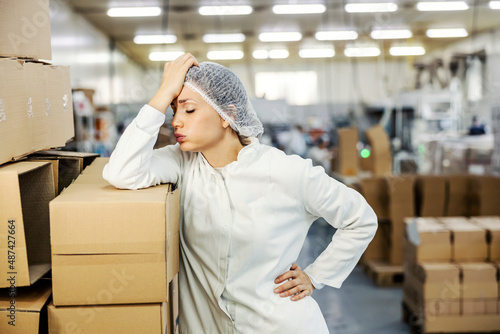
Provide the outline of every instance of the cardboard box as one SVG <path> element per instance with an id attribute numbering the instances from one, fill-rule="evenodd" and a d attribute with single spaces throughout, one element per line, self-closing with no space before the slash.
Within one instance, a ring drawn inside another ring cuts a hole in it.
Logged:
<path id="1" fill-rule="evenodd" d="M 0 288 L 15 286 L 28 286 L 34 283 L 50 270 L 50 258 L 49 202 L 55 197 L 54 190 L 52 164 L 44 162 L 19 162 L 0 166 L 0 219 L 2 223 L 0 229 L 0 255 L 0 272 L 11 280 L 4 279 L 0 280 Z"/>
<path id="2" fill-rule="evenodd" d="M 56 167 L 57 165 L 56 174 L 58 187 L 57 191 L 57 195 L 65 188 L 69 186 L 80 174 L 84 167 L 88 166 L 100 154 L 90 153 L 69 152 L 61 151 L 50 151 L 44 151 L 38 152 L 29 156 L 28 159 L 32 160 L 53 161 L 57 161 Z"/>
<path id="3" fill-rule="evenodd" d="M 456 262 L 484 262 L 488 257 L 488 249 L 486 239 L 486 231 L 483 229 L 469 222 L 465 222 L 461 223 L 444 223 L 445 228 L 451 231 L 452 237 L 452 260 Z M 447 220 L 441 220 L 445 222 Z"/>
<path id="4" fill-rule="evenodd" d="M 479 262 L 477 263 L 460 263 L 459 266 L 461 271 L 462 281 L 462 297 L 464 300 L 469 299 L 498 299 L 498 292 L 497 269 L 492 263 L 483 263 Z"/>
<path id="5" fill-rule="evenodd" d="M 51 303 L 48 307 L 49 331 L 52 334 L 109 334 L 113 333 L 128 334 L 146 333 L 151 334 L 169 334 L 167 317 L 168 309 L 168 302 L 161 303 L 122 305 L 88 306 L 55 306 Z"/>
<path id="6" fill-rule="evenodd" d="M 371 177 L 367 178 L 361 178 L 359 181 L 361 189 L 361 193 L 368 203 L 370 205 L 377 215 L 378 219 L 387 219 L 389 215 L 388 212 L 388 186 L 385 177 Z"/>
<path id="7" fill-rule="evenodd" d="M 351 128 L 342 128 L 338 129 L 338 147 L 339 145 L 338 154 L 338 166 L 337 170 L 339 174 L 347 176 L 354 176 L 358 174 L 359 166 L 357 144 L 359 140 L 358 135 L 358 129 L 355 127 Z"/>
<path id="8" fill-rule="evenodd" d="M 391 223 L 391 235 L 390 240 L 391 244 L 390 257 L 391 264 L 396 265 L 402 265 L 404 253 L 403 250 L 403 243 L 405 230 L 404 219 L 407 217 L 415 217 L 414 190 L 414 178 L 411 176 L 392 176 L 386 178 L 389 200 L 389 216 Z"/>
<path id="9" fill-rule="evenodd" d="M 500 205 L 498 205 L 498 198 L 500 198 L 500 178 L 492 176 L 478 176 L 471 178 L 470 184 L 471 188 L 470 197 L 470 216 L 496 216 L 500 215 Z"/>
<path id="10" fill-rule="evenodd" d="M 451 234 L 449 230 L 432 219 L 424 220 L 424 218 L 405 218 L 406 230 L 406 237 L 407 241 L 405 249 L 405 258 L 408 263 L 431 262 L 450 262 L 452 257 Z"/>
<path id="11" fill-rule="evenodd" d="M 488 252 L 488 261 L 500 261 L 500 217 L 472 217 L 471 221 L 475 223 L 480 227 L 486 230 L 487 234 Z"/>
<path id="12" fill-rule="evenodd" d="M 420 175 L 417 177 L 416 184 L 417 216 L 424 217 L 441 217 L 445 215 L 446 184 L 446 179 L 441 176 Z"/>
<path id="13" fill-rule="evenodd" d="M 29 287 L 24 287 L 13 290 L 9 289 L 4 289 L 0 290 L 0 333 L 5 334 L 43 334 L 48 333 L 47 314 L 46 305 L 51 294 L 51 284 L 50 280 L 43 279 Z"/>
<path id="14" fill-rule="evenodd" d="M 387 134 L 383 128 L 379 125 L 372 127 L 365 131 L 366 138 L 371 148 L 372 164 L 372 172 L 376 175 L 386 175 L 392 173 L 392 158 L 389 138 Z"/>
<path id="15" fill-rule="evenodd" d="M 89 179 L 88 183 L 77 180 L 50 203 L 52 257 L 53 301 L 56 306 L 69 305 L 124 304 L 135 303 L 158 303 L 165 302 L 167 285 L 178 271 L 179 251 L 179 190 L 172 191 L 170 184 L 139 190 L 119 190 L 106 183 L 93 181 L 98 176 L 88 173 Z"/>
<path id="16" fill-rule="evenodd" d="M 42 0 L 34 2 L 27 0 L 17 0 L 13 2 L 6 0 L 0 0 L 0 31 L 2 31 L 0 38 L 0 56 L 27 58 L 50 60 L 52 58 L 51 51 L 51 40 L 50 25 L 49 4 L 49 0 Z"/>
<path id="17" fill-rule="evenodd" d="M 445 216 L 470 216 L 469 210 L 470 176 L 466 175 L 455 175 L 447 177 L 446 205 Z"/>
<path id="18" fill-rule="evenodd" d="M 429 300 L 436 299 L 444 301 L 455 301 L 460 300 L 461 296 L 460 283 L 460 270 L 455 264 L 449 263 L 420 263 L 417 268 L 416 278 L 410 276 L 410 280 L 418 280 L 414 285 L 418 286 L 423 300 Z"/>
<path id="19" fill-rule="evenodd" d="M 59 146 L 64 146 L 68 140 L 72 138 L 74 134 L 73 115 L 69 71 L 69 67 L 61 66 L 51 66 L 28 62 L 10 58 L 0 58 L 0 72 L 2 76 L 0 83 L 0 143 L 0 164 L 13 159 L 18 159 L 33 152 Z"/>

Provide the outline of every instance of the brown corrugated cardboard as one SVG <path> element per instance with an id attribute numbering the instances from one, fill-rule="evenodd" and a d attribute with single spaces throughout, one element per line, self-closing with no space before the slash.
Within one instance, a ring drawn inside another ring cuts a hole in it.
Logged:
<path id="1" fill-rule="evenodd" d="M 405 217 L 414 217 L 415 213 L 414 198 L 414 178 L 411 176 L 392 176 L 386 178 L 389 197 L 389 216 L 391 223 L 391 240 L 390 263 L 396 265 L 402 265 L 404 253 L 403 250 L 403 242 L 405 230 L 404 221 Z"/>
<path id="2" fill-rule="evenodd" d="M 86 306 L 55 306 L 51 303 L 48 307 L 49 331 L 52 334 L 68 334 L 72 333 L 85 334 L 110 334 L 114 333 L 127 334 L 147 333 L 150 334 L 169 334 L 167 320 L 168 306 L 167 301 L 163 303 L 124 305 Z"/>
<path id="3" fill-rule="evenodd" d="M 374 237 L 363 254 L 362 261 L 378 260 L 384 262 L 389 262 L 390 242 L 389 244 L 391 229 L 390 222 L 386 220 L 378 220 L 378 227 L 376 233 Z"/>
<path id="4" fill-rule="evenodd" d="M 435 299 L 439 299 L 444 301 L 459 300 L 461 296 L 460 291 L 460 270 L 455 264 L 447 263 L 420 263 L 417 268 L 416 278 L 420 282 L 422 299 L 426 300 Z"/>
<path id="5" fill-rule="evenodd" d="M 3 278 L 0 282 L 0 287 L 27 286 L 35 282 L 50 270 L 49 204 L 54 197 L 54 190 L 52 164 L 45 162 L 20 162 L 0 166 L 0 221 L 4 222 L 0 229 L 0 237 L 3 241 L 0 245 L 0 272 L 8 276 L 9 280 Z"/>
<path id="6" fill-rule="evenodd" d="M 44 151 L 38 152 L 29 156 L 28 159 L 33 160 L 55 160 L 59 162 L 57 171 L 58 187 L 57 195 L 65 188 L 69 186 L 80 174 L 84 168 L 90 164 L 100 154 L 90 153 L 70 152 L 51 150 L 49 151 Z"/>
<path id="7" fill-rule="evenodd" d="M 452 176 L 447 176 L 446 208 L 445 213 L 446 216 L 470 216 L 469 209 L 470 176 L 466 175 L 454 175 Z"/>
<path id="8" fill-rule="evenodd" d="M 443 176 L 418 175 L 416 182 L 416 195 L 417 207 L 416 205 L 417 212 L 417 216 L 424 217 L 441 217 L 445 215 L 446 184 L 446 180 Z"/>
<path id="9" fill-rule="evenodd" d="M 174 334 L 178 333 L 179 302 L 178 279 L 178 275 L 176 275 L 174 279 L 170 282 L 169 287 L 169 303 L 168 301 L 170 307 L 168 321 L 170 329 L 169 333 Z"/>
<path id="10" fill-rule="evenodd" d="M 69 71 L 69 67 L 50 66 L 7 58 L 0 58 L 0 72 L 2 76 L 0 83 L 0 143 L 0 164 L 13 159 L 17 159 L 33 152 L 53 147 L 64 146 L 69 139 L 73 137 L 74 128 Z"/>
<path id="11" fill-rule="evenodd" d="M 97 157 L 92 163 L 92 164 L 85 168 L 82 173 L 84 175 L 95 175 L 101 177 L 102 177 L 102 173 L 105 165 L 109 162 L 109 158 L 105 157 Z"/>
<path id="12" fill-rule="evenodd" d="M 488 257 L 488 249 L 486 239 L 486 231 L 483 229 L 469 222 L 459 222 L 445 223 L 449 220 L 442 220 L 446 229 L 450 230 L 452 234 L 452 260 L 458 262 L 478 262 L 485 261 Z"/>
<path id="13" fill-rule="evenodd" d="M 386 175 L 392 173 L 392 159 L 389 139 L 387 134 L 383 128 L 379 125 L 372 127 L 365 131 L 365 134 L 368 142 L 371 147 L 372 165 L 372 172 L 376 175 Z"/>
<path id="14" fill-rule="evenodd" d="M 86 184 L 78 179 L 50 204 L 52 253 L 53 267 L 52 273 L 55 305 L 80 305 L 161 302 L 165 301 L 167 283 L 174 277 L 178 270 L 178 250 L 179 191 L 170 192 L 170 185 L 166 185 L 131 191 L 120 190 L 102 182 L 93 182 L 97 175 L 85 174 L 91 180 Z"/>
<path id="15" fill-rule="evenodd" d="M 408 218 L 405 220 L 406 226 L 406 231 L 407 245 L 405 249 L 405 256 L 409 263 L 428 262 L 450 262 L 452 257 L 451 242 L 451 233 L 443 226 L 439 224 L 434 220 L 430 218 L 425 219 L 423 218 Z"/>
<path id="16" fill-rule="evenodd" d="M 351 128 L 342 128 L 338 129 L 338 147 L 339 145 L 338 154 L 338 165 L 337 172 L 342 175 L 349 176 L 354 176 L 358 174 L 359 166 L 358 154 L 357 150 L 358 136 L 358 129 L 355 127 Z"/>
<path id="17" fill-rule="evenodd" d="M 16 288 L 15 290 L 7 289 L 0 290 L 0 333 L 5 334 L 43 334 L 48 332 L 46 305 L 51 294 L 51 284 L 50 280 L 41 279 L 33 285 L 29 287 Z"/>
<path id="18" fill-rule="evenodd" d="M 500 198 L 500 178 L 492 176 L 476 176 L 471 179 L 470 185 L 471 189 L 470 196 L 470 216 L 491 216 L 500 215 L 500 205 L 498 205 L 498 198 Z"/>
<path id="19" fill-rule="evenodd" d="M 479 226 L 487 231 L 488 253 L 488 261 L 500 261 L 500 217 L 472 217 L 471 221 L 475 223 Z"/>
<path id="20" fill-rule="evenodd" d="M 497 270 L 493 264 L 489 263 L 460 263 L 459 265 L 462 277 L 462 299 L 498 299 L 498 293 Z"/>
<path id="21" fill-rule="evenodd" d="M 0 0 L 0 30 L 2 33 L 0 36 L 0 56 L 40 59 L 48 60 L 52 59 L 51 50 L 50 20 L 49 9 L 49 0 L 42 0 L 34 2 L 29 0 L 17 0 L 13 2 L 6 0 Z"/>
<path id="22" fill-rule="evenodd" d="M 388 195 L 387 182 L 385 177 L 371 177 L 367 178 L 361 178 L 359 181 L 361 189 L 362 194 L 365 199 L 375 212 L 379 219 L 387 219 L 389 215 L 388 214 Z"/>

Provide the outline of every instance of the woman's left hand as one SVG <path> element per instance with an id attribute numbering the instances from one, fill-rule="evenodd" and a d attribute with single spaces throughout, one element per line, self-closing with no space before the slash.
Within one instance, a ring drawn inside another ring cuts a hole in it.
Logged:
<path id="1" fill-rule="evenodd" d="M 314 289 L 315 289 L 311 282 L 310 278 L 308 277 L 296 263 L 293 263 L 289 271 L 279 276 L 275 279 L 275 283 L 278 284 L 289 279 L 291 279 L 283 284 L 277 287 L 274 291 L 275 293 L 279 293 L 280 297 L 285 297 L 292 296 L 291 299 L 293 301 L 297 301 L 307 296 L 311 295 Z"/>

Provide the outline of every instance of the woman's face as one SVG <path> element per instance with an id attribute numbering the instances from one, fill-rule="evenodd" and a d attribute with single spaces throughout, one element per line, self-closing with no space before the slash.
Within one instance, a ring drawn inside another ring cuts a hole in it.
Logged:
<path id="1" fill-rule="evenodd" d="M 227 127 L 226 123 L 215 110 L 203 99 L 199 93 L 195 92 L 188 87 L 184 86 L 177 98 L 173 100 L 171 106 L 174 112 L 174 117 L 171 123 L 175 133 L 177 141 L 180 145 L 182 151 L 202 152 L 213 147 L 222 140 Z"/>

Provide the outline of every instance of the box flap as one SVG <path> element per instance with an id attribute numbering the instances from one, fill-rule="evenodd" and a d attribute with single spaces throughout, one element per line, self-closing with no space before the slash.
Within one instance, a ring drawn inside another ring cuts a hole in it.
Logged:
<path id="1" fill-rule="evenodd" d="M 51 294 L 51 280 L 40 280 L 35 284 L 31 286 L 27 287 L 17 287 L 15 296 L 16 306 L 17 310 L 40 312 L 40 311 L 47 301 Z M 0 289 L 0 310 L 6 310 L 10 305 L 11 298 L 9 295 L 10 289 Z"/>
<path id="2" fill-rule="evenodd" d="M 420 263 L 418 266 L 418 272 L 421 280 L 427 282 L 442 282 L 446 280 L 452 282 L 456 279 L 458 279 L 460 271 L 456 264 L 449 263 Z"/>
<path id="3" fill-rule="evenodd" d="M 99 157 L 94 160 L 92 164 L 85 168 L 82 174 L 91 174 L 98 175 L 102 177 L 102 173 L 105 165 L 109 162 L 109 158 L 101 157 Z"/>

